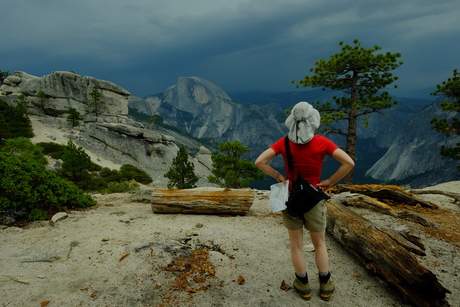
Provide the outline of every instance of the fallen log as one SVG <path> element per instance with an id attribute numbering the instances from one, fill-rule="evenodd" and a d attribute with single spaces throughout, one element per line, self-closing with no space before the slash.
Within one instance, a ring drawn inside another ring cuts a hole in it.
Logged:
<path id="1" fill-rule="evenodd" d="M 388 185 L 384 186 L 378 185 L 349 185 L 341 184 L 333 188 L 333 192 L 336 193 L 346 192 L 357 193 L 367 195 L 374 198 L 381 199 L 391 200 L 400 203 L 404 203 L 408 205 L 414 206 L 418 205 L 429 208 L 434 209 L 438 209 L 438 206 L 428 201 L 426 201 L 416 197 L 410 193 L 401 188 L 397 186 L 392 186 Z"/>
<path id="2" fill-rule="evenodd" d="M 389 234 L 358 214 L 348 209 L 335 199 L 330 199 L 327 204 L 328 210 L 328 231 L 349 253 L 353 255 L 367 267 L 372 269 L 375 273 L 397 289 L 410 301 L 417 306 L 425 307 L 450 306 L 446 298 L 446 294 L 451 292 L 442 286 L 435 275 L 419 263 L 415 256 L 393 239 L 395 234 Z"/>
<path id="3" fill-rule="evenodd" d="M 156 190 L 152 193 L 151 206 L 154 213 L 196 214 L 242 215 L 246 215 L 252 205 L 254 198 L 254 190 L 250 189 L 236 189 L 234 190 L 218 188 L 192 189 L 179 190 L 177 189 L 163 190 Z"/>
<path id="4" fill-rule="evenodd" d="M 365 208 L 395 217 L 397 217 L 398 214 L 395 209 L 388 205 L 375 199 L 365 195 L 345 192 L 346 193 L 342 193 L 332 196 L 336 199 L 341 203 L 347 206 L 352 206 L 360 208 Z"/>
<path id="5" fill-rule="evenodd" d="M 436 223 L 431 222 L 427 220 L 423 217 L 413 212 L 403 211 L 399 211 L 388 205 L 378 200 L 373 198 L 366 195 L 355 193 L 345 192 L 332 196 L 341 203 L 346 206 L 351 206 L 359 208 L 365 208 L 397 218 L 408 220 L 426 227 L 438 227 Z"/>
<path id="6" fill-rule="evenodd" d="M 449 192 L 437 190 L 408 190 L 409 193 L 420 195 L 423 194 L 434 194 L 443 195 L 454 199 L 454 203 L 460 203 L 460 193 Z"/>

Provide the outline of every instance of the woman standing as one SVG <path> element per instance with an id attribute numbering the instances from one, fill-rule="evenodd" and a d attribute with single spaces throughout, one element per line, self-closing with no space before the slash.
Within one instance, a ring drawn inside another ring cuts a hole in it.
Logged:
<path id="1" fill-rule="evenodd" d="M 289 175 L 284 138 L 282 138 L 276 142 L 256 159 L 255 165 L 266 174 L 272 176 L 279 182 L 285 183 L 288 178 L 291 184 L 300 172 L 307 181 L 325 191 L 342 179 L 354 166 L 354 162 L 349 155 L 327 138 L 314 134 L 320 124 L 320 113 L 306 102 L 298 102 L 293 108 L 285 123 L 289 130 L 288 137 L 295 171 Z M 294 289 L 304 299 L 308 301 L 311 297 L 311 293 L 303 250 L 303 226 L 308 230 L 315 249 L 315 261 L 319 276 L 320 286 L 320 296 L 322 300 L 329 300 L 335 287 L 330 274 L 328 254 L 325 240 L 326 220 L 326 204 L 324 199 L 312 209 L 300 217 L 293 217 L 285 209 L 282 213 L 284 226 L 288 229 L 290 244 L 291 257 L 295 272 Z M 322 166 L 326 154 L 331 156 L 341 164 L 337 170 L 330 178 L 320 181 Z M 269 165 L 270 161 L 279 154 L 283 155 L 287 178 Z"/>

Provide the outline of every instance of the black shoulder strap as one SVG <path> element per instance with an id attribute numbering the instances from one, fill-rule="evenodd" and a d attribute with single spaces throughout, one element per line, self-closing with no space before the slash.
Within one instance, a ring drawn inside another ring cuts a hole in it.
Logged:
<path id="1" fill-rule="evenodd" d="M 292 159 L 292 157 L 290 149 L 289 140 L 288 136 L 286 136 L 285 139 L 285 146 L 287 159 L 289 171 L 292 173 L 294 171 L 294 167 Z"/>

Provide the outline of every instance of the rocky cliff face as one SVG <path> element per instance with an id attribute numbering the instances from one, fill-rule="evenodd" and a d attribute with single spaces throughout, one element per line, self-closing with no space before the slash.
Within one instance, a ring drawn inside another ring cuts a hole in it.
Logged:
<path id="1" fill-rule="evenodd" d="M 30 103 L 29 110 L 31 115 L 48 115 L 62 117 L 66 117 L 68 113 L 69 108 L 74 108 L 82 115 L 84 122 L 97 121 L 95 114 L 90 106 L 91 100 L 89 93 L 95 89 L 99 90 L 101 94 L 101 100 L 105 102 L 100 107 L 99 111 L 102 120 L 116 122 L 116 117 L 126 117 L 128 113 L 128 98 L 130 93 L 122 88 L 108 81 L 100 80 L 91 77 L 83 76 L 70 72 L 61 72 L 57 71 L 49 75 L 41 77 L 33 76 L 23 72 L 15 72 L 12 76 L 8 76 L 4 81 L 0 89 L 4 93 L 2 99 L 9 101 L 16 99 L 18 95 L 23 94 L 27 97 Z M 43 91 L 49 96 L 49 100 L 41 107 L 39 99 L 35 97 L 39 91 Z"/>
<path id="2" fill-rule="evenodd" d="M 239 141 L 245 146 L 251 149 L 250 153 L 243 158 L 254 159 L 277 139 L 287 134 L 287 130 L 284 124 L 285 117 L 282 112 L 256 105 L 236 103 L 219 87 L 210 82 L 197 77 L 180 77 L 175 85 L 169 87 L 161 97 L 150 97 L 144 100 L 139 98 L 130 98 L 129 106 L 149 115 L 157 113 L 169 124 L 198 139 L 212 140 L 216 144 L 230 140 Z"/>
<path id="3" fill-rule="evenodd" d="M 436 102 L 413 116 L 406 124 L 402 126 L 399 132 L 387 151 L 384 156 L 367 171 L 366 175 L 374 179 L 385 182 L 391 182 L 406 183 L 414 187 L 422 187 L 435 184 L 459 179 L 459 175 L 456 167 L 459 163 L 449 158 L 443 158 L 440 154 L 440 147 L 443 145 L 451 147 L 460 142 L 460 136 L 456 136 L 447 138 L 443 135 L 432 130 L 429 123 L 432 117 L 445 118 L 450 119 L 454 117 L 459 118 L 459 114 L 455 112 L 446 113 L 440 109 L 440 102 Z"/>
<path id="4" fill-rule="evenodd" d="M 145 129 L 143 125 L 127 117 L 129 92 L 110 82 L 89 77 L 83 77 L 77 74 L 69 72 L 54 72 L 50 75 L 38 77 L 21 72 L 16 72 L 11 76 L 7 77 L 0 88 L 0 98 L 12 105 L 21 93 L 27 97 L 30 116 L 33 122 L 39 122 L 43 125 L 63 133 L 65 139 L 69 139 L 89 152 L 118 165 L 131 164 L 144 170 L 154 179 L 154 183 L 161 186 L 165 186 L 167 179 L 162 176 L 170 167 L 173 159 L 177 154 L 178 148 L 173 137 L 160 133 Z M 203 149 L 196 158 L 192 159 L 196 167 L 196 173 L 200 178 L 200 183 L 206 185 L 206 177 L 210 174 L 209 167 L 210 154 Z M 100 91 L 102 104 L 96 116 L 90 105 L 92 100 L 89 93 L 96 88 Z M 69 108 L 75 108 L 82 116 L 78 126 L 72 128 L 67 120 Z M 43 105 L 35 95 L 40 91 L 46 92 L 48 99 Z M 57 138 L 48 135 L 50 142 Z"/>

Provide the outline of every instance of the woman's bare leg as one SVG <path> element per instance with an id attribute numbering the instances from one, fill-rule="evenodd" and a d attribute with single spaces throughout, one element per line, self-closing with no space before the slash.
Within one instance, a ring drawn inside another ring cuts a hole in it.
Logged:
<path id="1" fill-rule="evenodd" d="M 290 242 L 291 258 L 295 271 L 298 275 L 306 273 L 306 265 L 303 250 L 303 230 L 302 228 L 298 230 L 288 230 Z"/>
<path id="2" fill-rule="evenodd" d="M 325 240 L 325 230 L 321 232 L 310 232 L 310 236 L 315 249 L 315 261 L 317 268 L 319 272 L 328 272 L 329 270 L 329 262 L 328 253 Z"/>

